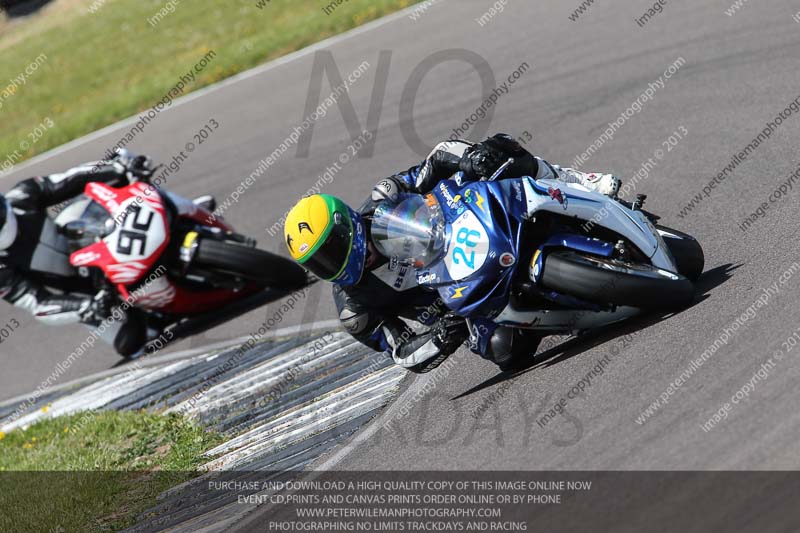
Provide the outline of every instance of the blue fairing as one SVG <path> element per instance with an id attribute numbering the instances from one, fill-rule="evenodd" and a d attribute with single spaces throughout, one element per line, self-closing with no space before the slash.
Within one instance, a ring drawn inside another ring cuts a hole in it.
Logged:
<path id="1" fill-rule="evenodd" d="M 516 271 L 522 218 L 526 205 L 520 179 L 497 182 L 478 182 L 459 187 L 455 181 L 447 180 L 440 183 L 432 192 L 441 205 L 447 226 L 446 242 L 449 243 L 443 259 L 419 275 L 418 279 L 426 285 L 437 287 L 441 297 L 448 307 L 463 316 L 481 316 L 491 318 L 506 306 L 512 280 Z"/>
<path id="2" fill-rule="evenodd" d="M 588 253 L 605 257 L 611 256 L 614 248 L 610 243 L 596 239 L 574 234 L 561 233 L 555 234 L 548 238 L 546 242 L 541 245 L 540 249 L 544 249 L 552 247 L 560 247 L 569 248 Z"/>
<path id="3" fill-rule="evenodd" d="M 533 252 L 523 248 L 520 242 L 523 220 L 528 208 L 522 180 L 528 180 L 536 194 L 549 197 L 554 192 L 536 183 L 529 177 L 491 182 L 477 182 L 459 186 L 455 180 L 442 181 L 432 192 L 442 209 L 446 224 L 446 248 L 443 257 L 426 270 L 417 274 L 419 284 L 435 287 L 446 305 L 460 316 L 493 319 L 508 305 L 511 285 L 518 268 L 528 268 L 527 263 L 520 265 L 520 258 L 524 252 Z M 607 257 L 614 251 L 612 244 L 583 236 L 565 233 L 553 235 L 538 248 L 542 251 L 551 247 L 568 248 Z M 537 260 L 541 261 L 544 254 L 536 254 Z M 567 202 L 570 196 L 563 194 Z"/>

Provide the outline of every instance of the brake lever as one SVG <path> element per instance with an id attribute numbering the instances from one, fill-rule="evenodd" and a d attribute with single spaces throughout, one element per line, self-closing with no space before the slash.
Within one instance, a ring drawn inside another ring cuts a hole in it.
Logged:
<path id="1" fill-rule="evenodd" d="M 148 176 L 147 175 L 148 181 L 149 184 L 149 179 L 160 169 L 165 167 L 166 166 L 162 163 L 155 166 L 148 172 L 150 172 Z"/>
<path id="2" fill-rule="evenodd" d="M 648 218 L 652 223 L 656 224 L 662 217 L 646 210 L 640 207 L 639 209 L 635 209 L 635 203 L 624 200 L 618 197 L 616 197 L 613 199 L 625 207 L 632 210 L 638 210 Z"/>
<path id="3" fill-rule="evenodd" d="M 491 182 L 497 180 L 508 167 L 515 162 L 514 158 L 509 158 L 491 177 L 486 180 Z"/>
<path id="4" fill-rule="evenodd" d="M 135 170 L 127 170 L 131 175 L 136 178 L 136 180 L 144 183 L 151 184 L 151 179 L 154 174 L 160 169 L 164 167 L 164 164 L 160 164 L 150 169 L 147 169 L 145 173 Z"/>

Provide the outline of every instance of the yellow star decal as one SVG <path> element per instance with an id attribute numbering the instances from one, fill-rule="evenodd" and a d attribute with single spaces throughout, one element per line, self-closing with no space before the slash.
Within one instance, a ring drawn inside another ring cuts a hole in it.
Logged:
<path id="1" fill-rule="evenodd" d="M 452 297 L 451 295 L 451 299 L 458 299 L 463 297 L 463 291 L 467 289 L 469 287 L 467 286 L 463 286 L 465 287 L 455 288 Z"/>
<path id="2" fill-rule="evenodd" d="M 475 194 L 477 198 L 476 204 L 479 209 L 483 212 L 485 212 L 483 205 L 484 201 L 484 198 L 476 191 L 475 190 Z"/>

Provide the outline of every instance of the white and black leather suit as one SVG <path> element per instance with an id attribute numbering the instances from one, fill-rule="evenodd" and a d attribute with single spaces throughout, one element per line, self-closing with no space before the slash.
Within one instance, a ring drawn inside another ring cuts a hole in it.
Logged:
<path id="1" fill-rule="evenodd" d="M 102 295 L 97 294 L 89 279 L 78 276 L 76 271 L 70 266 L 68 252 L 48 213 L 48 208 L 62 204 L 82 194 L 88 182 L 101 182 L 115 188 L 129 184 L 127 167 L 118 161 L 86 163 L 63 173 L 25 179 L 0 198 L 6 212 L 1 225 L 8 232 L 12 220 L 16 235 L 7 239 L 11 244 L 5 243 L 0 250 L 0 296 L 8 302 L 31 313 L 39 320 L 51 326 L 78 323 L 96 325 L 105 320 L 110 312 Z M 110 328 L 106 337 L 121 355 L 131 355 L 145 343 L 145 327 L 130 318 Z"/>

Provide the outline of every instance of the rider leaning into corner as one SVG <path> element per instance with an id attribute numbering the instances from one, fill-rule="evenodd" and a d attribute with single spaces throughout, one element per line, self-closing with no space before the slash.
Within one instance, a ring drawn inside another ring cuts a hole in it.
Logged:
<path id="1" fill-rule="evenodd" d="M 452 178 L 461 184 L 493 176 L 509 159 L 514 161 L 502 172 L 501 179 L 529 176 L 535 179 L 556 179 L 579 184 L 612 197 L 616 196 L 622 182 L 611 174 L 584 173 L 573 169 L 555 166 L 531 154 L 509 135 L 499 134 L 477 144 L 459 140 L 440 143 L 420 165 L 382 180 L 374 187 L 370 197 L 357 212 L 336 197 L 318 194 L 304 198 L 290 211 L 285 223 L 286 243 L 293 258 L 320 278 L 333 282 L 333 295 L 343 327 L 360 342 L 377 351 L 390 350 L 395 363 L 415 372 L 423 373 L 434 369 L 471 337 L 466 320 L 449 314 L 435 292 L 418 286 L 413 275 L 380 254 L 370 239 L 370 218 L 381 201 L 394 199 L 401 193 L 427 194 L 441 181 Z M 511 369 L 520 359 L 535 352 L 542 337 L 532 332 L 500 327 L 494 332 L 483 355 L 493 361 L 503 370 Z M 430 328 L 427 332 L 416 333 L 405 320 L 421 323 Z"/>
<path id="2" fill-rule="evenodd" d="M 110 295 L 105 290 L 98 291 L 84 278 L 53 271 L 51 258 L 54 246 L 46 236 L 53 234 L 45 230 L 45 226 L 51 223 L 47 209 L 82 195 L 88 182 L 101 182 L 113 187 L 123 187 L 140 178 L 149 177 L 152 172 L 149 159 L 123 151 L 110 160 L 83 164 L 62 173 L 31 178 L 18 183 L 9 193 L 0 196 L 0 296 L 10 303 L 31 313 L 40 321 L 49 325 L 83 324 L 94 328 L 112 315 Z M 124 311 L 125 319 L 114 321 L 102 338 L 112 344 L 120 355 L 130 356 L 140 351 L 148 341 L 161 333 L 148 331 L 143 321 L 131 311 Z"/>

